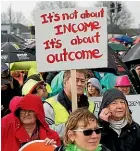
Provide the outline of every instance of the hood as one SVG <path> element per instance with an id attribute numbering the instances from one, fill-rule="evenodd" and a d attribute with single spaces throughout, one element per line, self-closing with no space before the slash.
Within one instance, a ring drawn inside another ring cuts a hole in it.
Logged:
<path id="1" fill-rule="evenodd" d="M 37 68 L 30 68 L 28 72 L 27 78 L 28 77 L 34 74 L 39 74 L 39 71 L 38 73 Z"/>
<path id="2" fill-rule="evenodd" d="M 101 92 L 100 93 L 101 95 L 102 87 L 98 79 L 96 78 L 90 78 L 87 83 L 87 84 L 90 83 L 97 89 Z"/>
<path id="3" fill-rule="evenodd" d="M 9 104 L 9 109 L 10 109 L 12 113 L 16 110 L 18 105 L 19 105 L 20 102 L 23 97 L 17 96 L 16 96 L 12 98 Z"/>
<path id="4" fill-rule="evenodd" d="M 116 99 L 122 99 L 126 101 L 126 102 L 128 106 L 128 103 L 124 94 L 120 91 L 117 89 L 113 88 L 108 90 L 104 93 L 100 107 L 98 115 L 99 113 L 100 115 L 101 110 L 104 108 L 105 108 L 110 104 Z"/>
<path id="5" fill-rule="evenodd" d="M 39 121 L 43 126 L 45 129 L 49 129 L 49 127 L 45 120 L 45 115 L 43 106 L 41 98 L 39 96 L 32 94 L 28 94 L 24 96 L 21 100 L 17 108 L 17 110 L 19 109 L 30 110 L 34 111 L 36 115 L 36 116 Z"/>

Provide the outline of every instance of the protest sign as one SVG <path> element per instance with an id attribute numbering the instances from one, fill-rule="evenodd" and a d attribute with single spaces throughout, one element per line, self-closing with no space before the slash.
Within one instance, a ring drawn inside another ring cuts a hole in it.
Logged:
<path id="1" fill-rule="evenodd" d="M 35 15 L 36 51 L 36 58 L 38 66 L 38 72 L 54 71 L 65 70 L 77 69 L 96 68 L 107 67 L 107 21 L 106 8 L 67 8 L 67 9 L 45 10 L 38 11 Z"/>
<path id="2" fill-rule="evenodd" d="M 140 95 L 126 95 L 126 98 L 128 102 L 130 110 L 132 111 L 132 117 L 134 120 L 135 121 L 140 124 L 140 116 L 139 118 L 140 112 Z M 98 115 L 99 108 L 102 100 L 102 97 L 90 97 L 89 100 L 94 101 L 96 105 L 95 111 L 95 115 Z"/>

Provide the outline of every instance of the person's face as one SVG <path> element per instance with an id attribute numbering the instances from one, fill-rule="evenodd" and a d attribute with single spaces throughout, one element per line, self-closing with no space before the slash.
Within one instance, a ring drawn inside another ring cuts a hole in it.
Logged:
<path id="1" fill-rule="evenodd" d="M 76 72 L 76 82 L 77 94 L 80 95 L 84 93 L 85 83 L 85 75 L 82 73 Z M 70 78 L 66 81 L 65 88 L 66 90 L 67 88 L 67 90 L 71 95 L 71 78 Z"/>
<path id="2" fill-rule="evenodd" d="M 76 84 L 77 90 L 77 94 L 80 95 L 84 93 L 85 83 L 85 79 L 86 81 L 84 73 L 82 73 L 76 72 Z"/>
<path id="3" fill-rule="evenodd" d="M 48 94 L 46 88 L 44 84 L 41 84 L 37 86 L 37 95 L 41 97 L 42 98 L 47 98 Z"/>
<path id="4" fill-rule="evenodd" d="M 99 96 L 99 91 L 90 83 L 88 83 L 87 88 L 88 93 L 92 96 Z"/>
<path id="5" fill-rule="evenodd" d="M 16 77 L 20 76 L 20 72 L 19 71 L 15 71 L 14 74 L 15 78 Z"/>
<path id="6" fill-rule="evenodd" d="M 75 144 L 81 148 L 86 150 L 88 151 L 92 151 L 96 149 L 100 141 L 101 136 L 100 132 L 99 134 L 95 134 L 97 133 L 93 131 L 91 134 L 92 135 L 87 136 L 86 137 L 82 131 L 74 131 L 70 130 L 69 132 L 68 130 L 68 135 L 71 140 L 74 141 Z M 96 129 L 100 126 L 98 126 L 96 121 L 89 121 L 89 123 L 85 128 L 84 123 L 83 121 L 79 121 L 76 130 L 85 130 L 92 129 Z"/>
<path id="7" fill-rule="evenodd" d="M 34 111 L 30 110 L 20 110 L 20 119 L 21 123 L 23 123 L 25 125 L 35 124 L 36 123 L 36 119 L 37 119 Z"/>
<path id="8" fill-rule="evenodd" d="M 139 78 L 140 76 L 140 66 L 137 66 L 135 69 L 135 70 L 137 74 Z"/>
<path id="9" fill-rule="evenodd" d="M 121 91 L 121 93 L 122 91 L 124 95 L 129 95 L 130 91 L 130 86 L 124 86 L 120 87 L 117 87 L 117 89 Z"/>
<path id="10" fill-rule="evenodd" d="M 122 119 L 125 115 L 126 111 L 126 105 L 125 100 L 121 99 L 117 99 L 113 101 L 109 106 L 110 114 L 111 112 L 111 117 L 110 118 L 117 121 Z"/>

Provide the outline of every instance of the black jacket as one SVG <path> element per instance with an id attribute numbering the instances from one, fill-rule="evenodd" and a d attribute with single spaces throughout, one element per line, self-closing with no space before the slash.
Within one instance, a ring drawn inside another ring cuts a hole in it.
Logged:
<path id="1" fill-rule="evenodd" d="M 65 147 L 63 145 L 61 146 L 56 148 L 54 151 L 65 151 Z M 102 144 L 102 150 L 100 151 L 112 151 L 110 150 L 104 146 Z"/>
<path id="2" fill-rule="evenodd" d="M 101 140 L 101 144 L 105 145 L 108 148 L 112 151 L 140 151 L 140 126 L 135 122 L 133 121 L 129 126 L 128 124 L 123 128 L 122 129 L 120 136 L 118 136 L 118 135 L 110 126 L 109 128 L 109 123 L 101 119 L 99 119 L 100 124 L 103 128 L 103 130 Z"/>
<path id="3" fill-rule="evenodd" d="M 61 103 L 66 109 L 69 113 L 72 112 L 72 100 L 71 102 L 65 93 L 63 89 L 58 95 L 57 99 L 59 103 Z M 88 109 L 89 105 L 88 99 L 86 95 L 82 94 L 80 97 L 80 101 L 78 103 L 78 108 L 84 107 Z"/>

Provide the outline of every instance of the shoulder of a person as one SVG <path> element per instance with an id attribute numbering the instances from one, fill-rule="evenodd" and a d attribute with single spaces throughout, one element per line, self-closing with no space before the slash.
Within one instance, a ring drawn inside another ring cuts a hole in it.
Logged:
<path id="1" fill-rule="evenodd" d="M 136 126 L 137 131 L 138 129 L 140 133 L 140 124 L 136 123 L 138 122 L 133 121 L 132 123 L 135 128 Z"/>
<path id="2" fill-rule="evenodd" d="M 18 128 L 20 124 L 20 122 L 18 118 L 12 113 L 9 114 L 5 116 L 1 119 L 1 127 L 8 130 L 13 129 L 13 130 Z"/>
<path id="3" fill-rule="evenodd" d="M 47 101 L 47 103 L 51 101 L 57 101 L 59 94 L 57 94 L 55 95 L 50 97 L 45 100 L 44 103 L 46 103 Z"/>
<path id="4" fill-rule="evenodd" d="M 62 146 L 56 147 L 54 151 L 65 151 L 65 148 L 63 144 Z"/>
<path id="5" fill-rule="evenodd" d="M 1 123 L 8 123 L 6 124 L 10 123 L 8 124 L 13 123 L 13 121 L 16 121 L 17 117 L 12 113 L 10 113 L 8 114 L 1 119 Z"/>
<path id="6" fill-rule="evenodd" d="M 103 126 L 107 126 L 107 128 L 110 124 L 110 123 L 104 120 L 99 117 L 98 118 L 99 123 Z"/>
<path id="7" fill-rule="evenodd" d="M 134 129 L 137 128 L 135 129 L 140 130 L 140 125 L 136 122 L 133 120 L 131 124 L 130 123 L 129 127 Z"/>
<path id="8" fill-rule="evenodd" d="M 112 151 L 103 145 L 102 146 L 102 150 L 100 151 Z"/>

